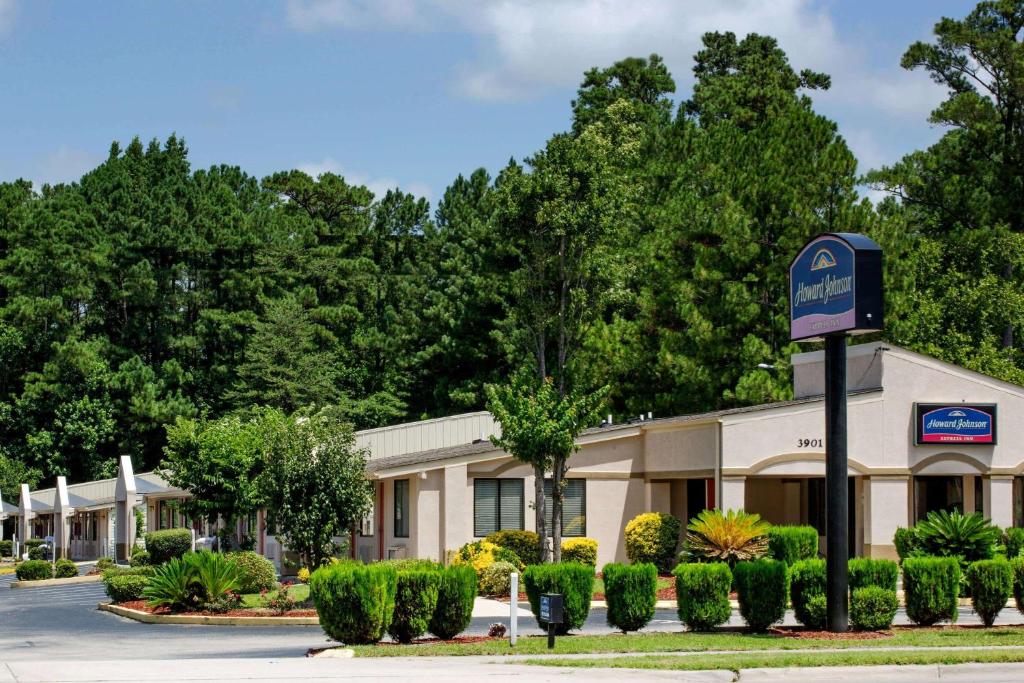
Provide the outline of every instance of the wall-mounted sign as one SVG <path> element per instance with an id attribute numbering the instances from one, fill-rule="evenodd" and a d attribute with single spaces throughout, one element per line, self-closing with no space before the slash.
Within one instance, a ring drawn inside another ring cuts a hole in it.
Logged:
<path id="1" fill-rule="evenodd" d="M 811 239 L 790 264 L 790 290 L 791 340 L 812 340 L 839 333 L 866 333 L 880 330 L 883 326 L 882 253 L 880 246 L 865 236 L 851 233 L 829 233 Z"/>
<path id="2" fill-rule="evenodd" d="M 975 444 L 996 444 L 996 404 L 951 404 L 917 403 L 915 407 L 916 421 L 916 443 L 920 445 L 942 443 Z"/>

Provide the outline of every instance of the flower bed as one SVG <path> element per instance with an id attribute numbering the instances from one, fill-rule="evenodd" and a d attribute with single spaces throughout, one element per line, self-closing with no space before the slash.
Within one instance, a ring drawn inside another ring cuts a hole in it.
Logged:
<path id="1" fill-rule="evenodd" d="M 117 606 L 156 615 L 178 615 L 201 616 L 234 617 L 317 617 L 316 609 L 296 609 L 281 613 L 277 611 L 261 608 L 245 608 L 233 609 L 223 612 L 204 610 L 184 612 L 175 612 L 165 607 L 154 608 L 148 606 L 145 600 L 137 600 L 117 603 Z"/>

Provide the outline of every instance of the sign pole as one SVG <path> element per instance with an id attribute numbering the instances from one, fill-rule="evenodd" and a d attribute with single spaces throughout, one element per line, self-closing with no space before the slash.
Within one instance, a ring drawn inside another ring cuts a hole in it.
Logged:
<path id="1" fill-rule="evenodd" d="M 826 420 L 825 438 L 826 456 L 826 587 L 827 627 L 830 632 L 846 632 L 848 628 L 848 481 L 847 446 L 846 334 L 833 334 L 825 337 L 825 398 Z"/>

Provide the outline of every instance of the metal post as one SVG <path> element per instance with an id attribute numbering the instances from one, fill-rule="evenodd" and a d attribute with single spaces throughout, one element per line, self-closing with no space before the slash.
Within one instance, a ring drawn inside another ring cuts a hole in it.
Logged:
<path id="1" fill-rule="evenodd" d="M 555 625 L 549 621 L 547 635 L 548 639 L 547 644 L 548 649 L 554 649 L 555 643 Z"/>
<path id="2" fill-rule="evenodd" d="M 518 581 L 519 577 L 518 572 L 511 572 L 510 577 L 510 646 L 514 647 L 517 641 L 518 621 Z"/>
<path id="3" fill-rule="evenodd" d="M 848 627 L 848 499 L 846 365 L 846 334 L 835 334 L 825 338 L 826 476 L 826 585 L 827 627 L 830 632 L 846 632 Z"/>

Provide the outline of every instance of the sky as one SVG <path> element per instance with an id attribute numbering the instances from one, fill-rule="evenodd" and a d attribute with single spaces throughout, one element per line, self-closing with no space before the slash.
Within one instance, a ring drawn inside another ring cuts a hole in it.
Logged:
<path id="1" fill-rule="evenodd" d="M 832 90 L 813 94 L 815 109 L 835 121 L 865 170 L 895 161 L 906 153 L 931 144 L 944 132 L 926 119 L 945 94 L 924 72 L 901 70 L 898 60 L 910 42 L 930 39 L 932 27 L 943 16 L 964 17 L 975 4 L 956 0 L 238 0 L 60 2 L 51 0 L 0 0 L 0 181 L 24 177 L 36 183 L 72 181 L 104 159 L 112 141 L 165 139 L 173 132 L 187 140 L 193 169 L 227 163 L 260 177 L 280 170 L 333 171 L 378 193 L 395 186 L 435 201 L 457 175 L 482 166 L 494 174 L 512 157 L 521 159 L 542 147 L 549 136 L 570 126 L 570 103 L 585 70 L 631 56 L 662 54 L 677 83 L 676 101 L 687 99 L 692 88 L 692 59 L 706 30 L 774 35 L 797 70 L 807 68 L 831 74 Z"/>

